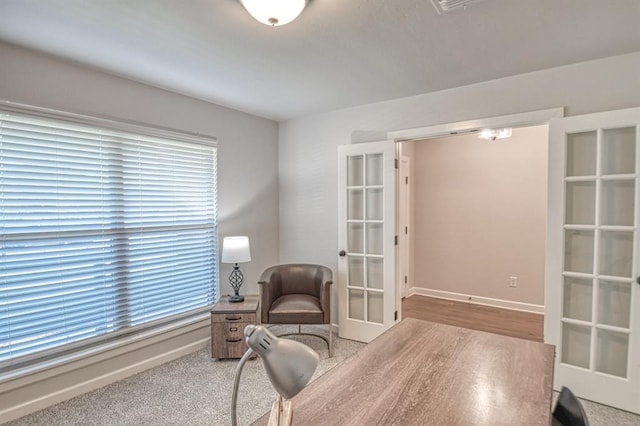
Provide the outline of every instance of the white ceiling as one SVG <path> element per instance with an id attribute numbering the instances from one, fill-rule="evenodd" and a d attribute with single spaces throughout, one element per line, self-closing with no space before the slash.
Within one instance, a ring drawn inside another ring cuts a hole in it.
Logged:
<path id="1" fill-rule="evenodd" d="M 112 73 L 173 91 L 275 120 L 282 120 L 314 113 L 419 94 L 577 62 L 640 51 L 640 0 L 482 0 L 449 14 L 438 15 L 429 0 L 312 0 L 297 20 L 285 26 L 272 28 L 256 22 L 236 0 L 0 0 L 0 39 L 53 54 Z"/>

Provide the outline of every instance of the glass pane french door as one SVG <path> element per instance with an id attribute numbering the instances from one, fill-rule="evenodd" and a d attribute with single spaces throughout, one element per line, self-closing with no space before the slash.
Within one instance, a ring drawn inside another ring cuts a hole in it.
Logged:
<path id="1" fill-rule="evenodd" d="M 548 330 L 547 321 L 556 321 L 553 331 L 557 348 L 556 386 L 569 386 L 579 396 L 635 412 L 640 412 L 640 366 L 633 360 L 639 357 L 639 318 L 638 251 L 639 140 L 638 114 L 624 114 L 620 118 L 613 112 L 560 120 L 556 125 L 552 121 L 550 147 L 559 144 L 556 148 L 563 160 L 557 163 L 564 171 L 555 184 L 560 186 L 562 215 L 558 238 L 560 257 L 558 275 L 550 278 L 556 285 L 545 290 L 560 297 L 558 307 L 549 306 L 545 320 L 545 338 Z M 554 200 L 550 199 L 550 215 L 558 215 L 558 209 L 552 210 Z M 547 296 L 547 304 L 553 304 Z"/>
<path id="2" fill-rule="evenodd" d="M 382 296 L 383 248 L 383 216 L 382 153 L 352 155 L 347 157 L 347 233 L 348 293 L 348 318 L 383 324 Z"/>
<path id="3" fill-rule="evenodd" d="M 340 247 L 339 274 L 340 336 L 356 340 L 370 341 L 395 322 L 394 313 L 395 297 L 395 250 L 394 246 L 395 214 L 395 169 L 393 165 L 396 150 L 392 141 L 342 146 L 339 150 L 339 169 L 340 195 L 339 210 L 341 231 L 339 235 Z"/>

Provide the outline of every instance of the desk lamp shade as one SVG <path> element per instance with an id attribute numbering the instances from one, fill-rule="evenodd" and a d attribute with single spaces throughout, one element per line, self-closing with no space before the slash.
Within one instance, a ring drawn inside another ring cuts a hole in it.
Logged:
<path id="1" fill-rule="evenodd" d="M 229 277 L 229 282 L 235 293 L 229 297 L 229 302 L 235 303 L 244 301 L 244 297 L 239 295 L 239 290 L 244 281 L 244 277 L 238 266 L 239 263 L 249 262 L 251 259 L 249 239 L 247 236 L 232 236 L 224 238 L 223 243 L 221 263 L 233 263 L 234 265 L 233 270 Z"/>
<path id="2" fill-rule="evenodd" d="M 247 345 L 262 358 L 266 372 L 273 386 L 280 395 L 288 399 L 296 395 L 305 387 L 312 377 L 317 367 L 319 357 L 317 353 L 306 345 L 293 340 L 275 337 L 265 326 L 248 325 L 245 329 L 245 333 Z"/>
<path id="3" fill-rule="evenodd" d="M 292 416 L 292 408 L 291 401 L 283 401 L 283 397 L 288 399 L 296 395 L 305 387 L 312 377 L 318 365 L 319 357 L 315 351 L 302 343 L 284 338 L 278 338 L 262 325 L 247 325 L 245 329 L 246 342 L 249 348 L 242 357 L 236 369 L 231 405 L 231 412 L 232 426 L 237 426 L 237 400 L 241 373 L 246 362 L 253 353 L 257 353 L 261 357 L 268 376 L 279 396 L 272 408 L 269 425 L 290 425 Z"/>

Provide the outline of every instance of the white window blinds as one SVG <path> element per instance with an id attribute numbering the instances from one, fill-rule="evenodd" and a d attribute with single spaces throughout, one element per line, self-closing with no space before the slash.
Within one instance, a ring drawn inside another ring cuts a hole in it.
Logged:
<path id="1" fill-rule="evenodd" d="M 217 289 L 216 149 L 214 143 L 199 143 L 134 133 L 47 117 L 0 111 L 0 368 L 9 369 L 25 362 L 101 341 L 159 323 L 161 319 L 181 318 L 213 303 Z"/>

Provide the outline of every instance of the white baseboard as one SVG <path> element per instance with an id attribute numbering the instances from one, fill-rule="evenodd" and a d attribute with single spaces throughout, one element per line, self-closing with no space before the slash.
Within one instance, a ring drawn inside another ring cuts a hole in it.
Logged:
<path id="1" fill-rule="evenodd" d="M 437 298 L 464 302 L 489 306 L 513 310 L 539 314 L 544 315 L 544 306 L 519 302 L 484 297 L 457 293 L 431 289 L 416 287 L 411 287 L 407 293 L 407 297 L 414 295 L 425 296 Z"/>
<path id="2" fill-rule="evenodd" d="M 157 335 L 145 344 L 130 345 L 132 349 L 120 348 L 118 355 L 97 357 L 92 365 L 91 357 L 78 363 L 77 368 L 66 366 L 65 371 L 56 374 L 54 368 L 38 377 L 20 379 L 20 382 L 31 382 L 23 386 L 16 386 L 13 390 L 5 384 L 6 391 L 1 393 L 5 402 L 0 405 L 0 424 L 10 421 L 125 378 L 209 346 L 210 339 L 208 322 L 201 322 L 184 328 L 184 332 L 174 330 L 165 336 Z M 108 365 L 108 372 L 104 374 L 91 374 L 91 370 L 103 372 Z M 28 392 L 30 387 L 34 392 Z"/>

